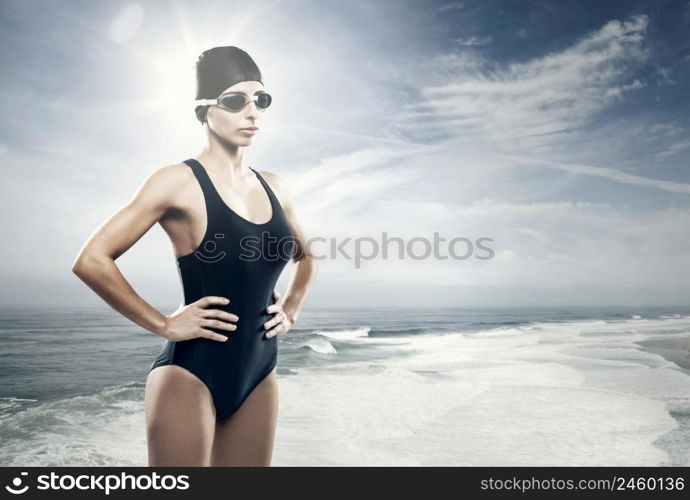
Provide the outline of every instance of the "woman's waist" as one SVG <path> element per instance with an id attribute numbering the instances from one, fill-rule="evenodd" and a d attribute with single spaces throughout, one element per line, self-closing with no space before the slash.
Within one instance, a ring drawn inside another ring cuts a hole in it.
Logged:
<path id="1" fill-rule="evenodd" d="M 207 296 L 223 297 L 229 299 L 231 305 L 251 310 L 264 307 L 270 303 L 270 299 L 274 288 L 273 283 L 267 284 L 246 283 L 229 280 L 225 282 L 210 283 L 206 280 L 192 278 L 186 279 L 182 278 L 182 286 L 186 303 L 190 303 Z"/>

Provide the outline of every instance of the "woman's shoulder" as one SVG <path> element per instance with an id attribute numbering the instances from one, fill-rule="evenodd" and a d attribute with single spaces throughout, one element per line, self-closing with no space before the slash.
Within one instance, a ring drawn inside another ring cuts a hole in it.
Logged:
<path id="1" fill-rule="evenodd" d="M 257 170 L 261 176 L 270 186 L 274 191 L 281 191 L 285 190 L 285 181 L 282 176 L 273 172 L 265 170 Z"/>
<path id="2" fill-rule="evenodd" d="M 168 185 L 182 185 L 189 181 L 192 176 L 193 178 L 193 173 L 189 166 L 183 162 L 173 163 L 156 168 L 150 173 L 149 178 L 154 181 Z"/>
<path id="3" fill-rule="evenodd" d="M 287 180 L 283 176 L 273 172 L 264 170 L 258 170 L 259 173 L 269 185 L 276 195 L 276 196 L 284 209 L 289 208 L 291 201 L 291 195 L 287 184 Z"/>
<path id="4" fill-rule="evenodd" d="M 155 168 L 149 172 L 136 194 L 138 198 L 143 198 L 154 200 L 159 204 L 172 203 L 190 184 L 190 180 L 194 175 L 190 168 L 184 162 L 174 163 Z"/>
<path id="5" fill-rule="evenodd" d="M 270 171 L 264 170 L 257 170 L 259 173 L 265 180 L 273 182 L 277 184 L 282 182 L 282 178 L 280 175 Z"/>

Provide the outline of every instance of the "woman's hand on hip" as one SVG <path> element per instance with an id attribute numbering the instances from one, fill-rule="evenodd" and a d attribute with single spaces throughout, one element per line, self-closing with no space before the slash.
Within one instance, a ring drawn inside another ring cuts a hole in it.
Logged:
<path id="1" fill-rule="evenodd" d="M 188 305 L 182 304 L 174 313 L 167 317 L 164 337 L 171 341 L 180 341 L 198 338 L 206 338 L 222 342 L 227 341 L 228 337 L 208 329 L 210 327 L 231 331 L 236 330 L 237 326 L 230 322 L 236 322 L 239 318 L 234 314 L 219 309 L 207 308 L 212 305 L 226 305 L 230 302 L 228 298 L 216 296 L 206 296 Z"/>
<path id="2" fill-rule="evenodd" d="M 266 312 L 273 314 L 275 316 L 263 324 L 264 329 L 268 330 L 265 335 L 266 338 L 270 338 L 275 335 L 287 333 L 292 327 L 294 323 L 290 319 L 284 311 L 281 304 L 277 303 L 281 295 L 278 291 L 273 290 L 274 303 L 267 307 Z"/>

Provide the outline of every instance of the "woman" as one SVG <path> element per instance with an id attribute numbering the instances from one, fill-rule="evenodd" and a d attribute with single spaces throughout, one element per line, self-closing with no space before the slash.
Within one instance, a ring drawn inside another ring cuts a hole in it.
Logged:
<path id="1" fill-rule="evenodd" d="M 84 245 L 72 270 L 113 308 L 142 327 L 166 339 L 164 347 L 151 365 L 145 386 L 145 400 L 149 466 L 269 466 L 271 461 L 278 408 L 278 392 L 276 376 L 277 336 L 290 330 L 299 316 L 317 268 L 306 247 L 306 238 L 296 219 L 290 196 L 279 176 L 265 171 L 260 173 L 245 164 L 244 148 L 250 146 L 272 97 L 265 91 L 260 71 L 249 55 L 237 47 L 225 46 L 204 51 L 197 62 L 197 116 L 205 131 L 206 145 L 196 157 L 153 171 L 129 202 L 106 221 Z M 184 302 L 171 316 L 165 316 L 142 299 L 122 276 L 114 262 L 158 221 L 172 240 L 184 293 Z M 273 288 L 282 270 L 291 258 L 295 264 L 285 299 Z"/>

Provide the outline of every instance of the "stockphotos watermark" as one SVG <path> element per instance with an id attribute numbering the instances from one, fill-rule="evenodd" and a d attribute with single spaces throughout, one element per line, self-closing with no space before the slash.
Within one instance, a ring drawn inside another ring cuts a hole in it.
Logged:
<path id="1" fill-rule="evenodd" d="M 485 236 L 474 239 L 462 236 L 442 237 L 439 232 L 434 232 L 431 239 L 419 236 L 407 239 L 395 236 L 391 237 L 384 231 L 379 239 L 370 236 L 348 237 L 341 240 L 336 238 L 314 237 L 305 240 L 302 251 L 295 236 L 287 236 L 280 238 L 271 235 L 268 231 L 264 231 L 261 236 L 245 236 L 240 239 L 238 248 L 231 250 L 224 233 L 215 233 L 212 239 L 207 237 L 191 255 L 204 262 L 211 263 L 220 262 L 233 253 L 238 253 L 239 259 L 247 261 L 270 260 L 289 260 L 294 257 L 299 258 L 298 252 L 308 253 L 316 260 L 331 259 L 353 260 L 355 269 L 360 269 L 363 261 L 368 261 L 380 258 L 385 260 L 391 258 L 421 260 L 432 258 L 439 260 L 466 260 L 472 258 L 480 260 L 491 260 L 495 254 L 493 249 L 488 245 L 495 240 Z M 326 252 L 318 252 L 319 245 L 326 246 Z"/>
<path id="2" fill-rule="evenodd" d="M 102 492 L 107 495 L 116 490 L 188 490 L 190 486 L 188 475 L 176 475 L 168 474 L 162 475 L 156 472 L 136 475 L 123 472 L 119 474 L 60 474 L 51 471 L 51 473 L 36 476 L 36 484 L 32 487 L 37 490 L 49 490 L 53 491 L 66 490 L 89 490 L 95 492 Z M 29 472 L 21 472 L 19 476 L 13 478 L 11 484 L 5 486 L 6 491 L 14 495 L 22 495 L 31 489 L 31 485 L 26 482 Z"/>

